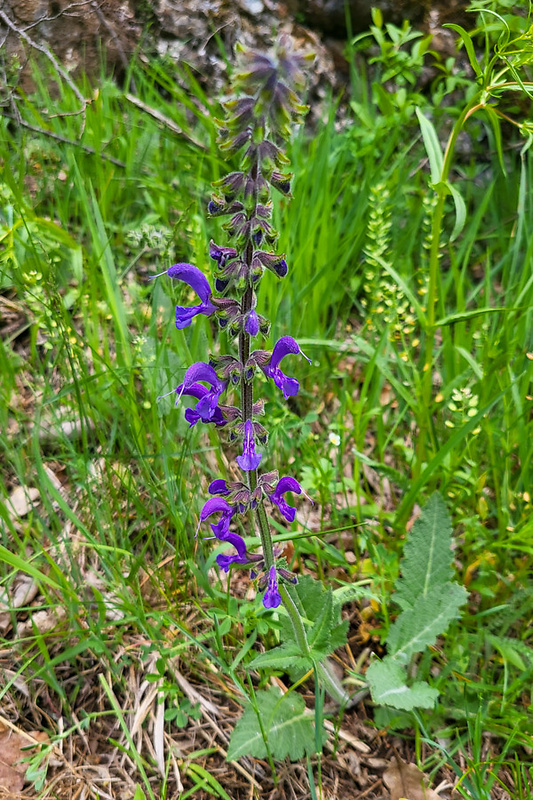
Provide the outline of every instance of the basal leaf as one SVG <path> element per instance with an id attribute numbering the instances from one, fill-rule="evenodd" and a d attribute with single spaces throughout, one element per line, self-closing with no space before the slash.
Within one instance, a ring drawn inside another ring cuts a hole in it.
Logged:
<path id="1" fill-rule="evenodd" d="M 349 620 L 346 619 L 338 625 L 332 628 L 329 639 L 329 653 L 333 652 L 347 643 L 347 634 L 349 626 Z"/>
<path id="2" fill-rule="evenodd" d="M 292 761 L 298 760 L 306 754 L 312 754 L 316 747 L 313 717 L 306 712 L 305 703 L 301 696 L 293 692 L 282 695 L 278 687 L 270 687 L 267 691 L 256 691 L 256 702 L 271 753 L 274 758 L 281 760 L 289 756 Z M 232 733 L 228 749 L 227 760 L 232 761 L 247 755 L 259 758 L 266 758 L 267 751 L 259 724 L 258 717 L 252 705 L 248 704 L 243 714 Z"/>
<path id="3" fill-rule="evenodd" d="M 438 636 L 446 631 L 451 621 L 457 617 L 460 606 L 466 602 L 467 594 L 465 588 L 456 583 L 449 582 L 443 586 L 436 584 L 427 594 L 419 596 L 414 606 L 403 611 L 391 627 L 386 640 L 389 653 L 399 662 L 406 663 L 413 654 L 423 651 L 428 645 L 434 644 Z"/>
<path id="4" fill-rule="evenodd" d="M 248 665 L 249 669 L 267 668 L 287 670 L 292 668 L 307 670 L 311 668 L 312 664 L 310 659 L 303 656 L 299 647 L 296 643 L 287 643 L 259 655 L 254 658 Z"/>
<path id="5" fill-rule="evenodd" d="M 415 522 L 411 531 L 408 535 L 400 568 L 401 575 L 395 586 L 394 600 L 404 609 L 412 607 L 420 596 L 425 596 L 437 586 L 443 586 L 449 582 L 452 576 L 452 528 L 450 518 L 443 500 L 438 493 L 434 493 L 424 507 L 419 518 Z"/>
<path id="6" fill-rule="evenodd" d="M 322 608 L 315 621 L 308 635 L 308 641 L 310 646 L 318 650 L 327 652 L 329 648 L 331 631 L 333 623 L 333 597 L 332 590 L 330 589 L 323 593 L 322 602 Z"/>
<path id="7" fill-rule="evenodd" d="M 382 705 L 387 705 L 400 710 L 411 710 L 415 708 L 433 708 L 438 697 L 438 691 L 432 688 L 424 681 L 415 682 L 412 686 L 407 686 L 405 669 L 390 657 L 386 657 L 383 661 L 374 661 L 367 670 L 366 675 L 371 691 L 373 701 Z"/>

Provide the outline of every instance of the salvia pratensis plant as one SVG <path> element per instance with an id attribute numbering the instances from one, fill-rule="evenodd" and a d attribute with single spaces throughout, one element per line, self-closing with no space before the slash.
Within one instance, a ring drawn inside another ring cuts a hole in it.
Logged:
<path id="1" fill-rule="evenodd" d="M 263 458 L 260 447 L 266 444 L 269 433 L 259 420 L 264 412 L 262 401 L 254 399 L 254 380 L 259 370 L 273 381 L 286 398 L 299 392 L 298 381 L 282 372 L 282 362 L 287 355 L 303 354 L 297 342 L 290 336 L 279 338 L 271 352 L 254 347 L 257 338 L 269 335 L 270 323 L 256 311 L 258 289 L 266 269 L 278 280 L 288 276 L 286 257 L 273 252 L 279 234 L 272 226 L 271 188 L 290 196 L 291 175 L 282 171 L 288 161 L 281 148 L 291 133 L 291 124 L 301 121 L 306 109 L 295 92 L 305 84 L 302 69 L 306 57 L 292 53 L 286 40 L 280 40 L 274 57 L 244 50 L 240 54 L 240 68 L 233 80 L 234 96 L 225 103 L 225 121 L 218 121 L 220 149 L 229 156 L 238 157 L 241 167 L 214 183 L 215 191 L 208 205 L 209 216 L 228 218 L 223 227 L 228 234 L 229 246 L 210 242 L 209 253 L 214 263 L 214 278 L 212 282 L 195 266 L 185 263 L 175 264 L 165 271 L 169 278 L 183 282 L 195 291 L 200 301 L 197 305 L 176 308 L 176 328 L 187 328 L 199 314 L 217 318 L 219 326 L 239 345 L 234 355 L 211 356 L 208 360 L 190 365 L 176 390 L 176 406 L 184 395 L 194 398 L 198 403 L 185 411 L 185 417 L 191 426 L 202 423 L 224 428 L 230 441 L 242 443 L 242 454 L 235 459 L 242 473 L 242 480 L 230 483 L 223 478 L 212 481 L 208 490 L 210 495 L 200 512 L 199 529 L 208 522 L 215 537 L 231 546 L 233 550 L 217 557 L 218 566 L 226 572 L 233 566 L 247 567 L 260 576 L 258 582 L 265 608 L 277 608 L 287 597 L 284 585 L 296 581 L 287 570 L 279 566 L 268 523 L 266 504 L 275 505 L 289 522 L 294 519 L 295 509 L 286 501 L 287 492 L 302 494 L 302 488 L 295 478 L 258 470 Z M 233 518 L 246 516 L 252 510 L 262 545 L 262 554 L 250 553 L 243 538 L 230 530 Z M 223 404 L 232 389 L 241 396 L 239 406 Z"/>
<path id="2" fill-rule="evenodd" d="M 233 76 L 231 98 L 224 103 L 225 119 L 218 122 L 220 150 L 240 166 L 213 184 L 215 190 L 207 206 L 209 216 L 227 218 L 223 226 L 229 241 L 221 244 L 211 241 L 208 252 L 214 264 L 214 277 L 211 281 L 194 265 L 179 262 L 160 274 L 188 285 L 199 297 L 198 305 L 176 307 L 176 328 L 186 329 L 199 314 L 214 318 L 233 344 L 234 354 L 213 356 L 189 366 L 175 392 L 177 406 L 185 395 L 197 403 L 183 412 L 190 426 L 210 423 L 223 430 L 228 440 L 243 451 L 235 458 L 243 477 L 236 482 L 219 477 L 208 486 L 209 496 L 201 509 L 196 535 L 209 524 L 214 538 L 228 544 L 228 551 L 216 556 L 219 569 L 246 568 L 256 580 L 265 609 L 275 609 L 283 604 L 292 623 L 293 635 L 302 656 L 315 663 L 298 605 L 298 597 L 290 591 L 297 582 L 273 542 L 267 514 L 275 507 L 288 523 L 294 520 L 296 511 L 289 497 L 305 493 L 295 476 L 263 470 L 264 456 L 262 450 L 268 439 L 267 427 L 260 421 L 264 413 L 264 401 L 253 393 L 257 377 L 270 378 L 286 399 L 299 393 L 299 382 L 289 374 L 292 355 L 307 358 L 293 336 L 281 336 L 270 351 L 257 346 L 257 341 L 269 334 L 270 322 L 256 310 L 261 280 L 283 280 L 290 274 L 285 255 L 275 252 L 279 235 L 272 223 L 272 188 L 285 197 L 291 197 L 291 174 L 285 170 L 289 161 L 284 152 L 293 125 L 301 122 L 307 110 L 296 93 L 305 87 L 303 67 L 314 56 L 294 53 L 287 37 L 280 37 L 272 56 L 240 48 L 238 70 Z M 245 538 L 233 531 L 236 522 L 254 521 L 250 536 L 257 531 L 261 542 L 261 552 L 250 552 Z M 340 703 L 347 696 L 323 663 L 317 667 L 328 690 Z M 238 405 L 228 404 L 229 395 L 240 397 Z"/>

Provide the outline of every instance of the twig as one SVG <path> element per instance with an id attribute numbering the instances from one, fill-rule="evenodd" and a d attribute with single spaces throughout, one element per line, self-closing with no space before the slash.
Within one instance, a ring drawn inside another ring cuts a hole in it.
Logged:
<path id="1" fill-rule="evenodd" d="M 93 0 L 81 0 L 81 2 L 73 2 L 52 16 L 44 15 L 23 28 L 24 31 L 28 31 L 32 28 L 37 26 L 44 22 L 54 21 L 62 16 L 71 17 L 76 17 L 77 15 L 68 13 L 71 9 L 87 5 L 93 2 Z"/>
<path id="2" fill-rule="evenodd" d="M 78 114 L 83 114 L 83 122 L 80 136 L 82 135 L 85 122 L 85 113 L 87 105 L 89 101 L 84 97 L 67 72 L 62 67 L 46 45 L 42 45 L 34 41 L 23 29 L 19 28 L 7 14 L 0 8 L 0 18 L 11 31 L 17 36 L 24 40 L 29 46 L 41 53 L 51 62 L 57 72 L 71 89 L 81 104 L 81 108 L 74 112 L 66 112 L 58 116 L 68 116 Z"/>
<path id="3" fill-rule="evenodd" d="M 185 139 L 196 147 L 206 151 L 208 150 L 207 146 L 197 140 L 185 132 L 172 120 L 165 116 L 156 109 L 143 103 L 140 99 L 129 93 L 127 93 L 123 96 L 130 102 L 143 111 L 151 116 L 155 119 L 163 124 L 177 135 Z"/>
<path id="4" fill-rule="evenodd" d="M 17 119 L 13 116 L 5 114 L 5 116 L 29 130 L 33 132 L 47 136 L 63 143 L 81 148 L 85 152 L 91 155 L 95 155 L 121 168 L 126 168 L 127 165 L 123 162 L 102 152 L 98 152 L 91 147 L 74 140 L 69 139 L 51 131 L 31 125 L 23 120 L 19 115 Z"/>

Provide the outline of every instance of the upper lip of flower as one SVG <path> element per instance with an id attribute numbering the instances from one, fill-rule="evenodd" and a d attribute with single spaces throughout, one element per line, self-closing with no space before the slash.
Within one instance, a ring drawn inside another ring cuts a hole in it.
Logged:
<path id="1" fill-rule="evenodd" d="M 190 286 L 199 296 L 201 303 L 195 306 L 189 307 L 176 306 L 176 328 L 181 329 L 189 326 L 191 321 L 196 315 L 201 314 L 209 316 L 217 310 L 211 301 L 212 292 L 210 285 L 204 274 L 196 267 L 183 261 L 172 266 L 159 275 L 165 274 L 174 279 L 180 280 Z M 154 278 L 159 276 L 155 274 Z"/>

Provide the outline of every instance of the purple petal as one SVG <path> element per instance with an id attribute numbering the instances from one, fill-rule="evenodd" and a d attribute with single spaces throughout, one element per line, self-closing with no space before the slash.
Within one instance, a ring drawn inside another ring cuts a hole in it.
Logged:
<path id="1" fill-rule="evenodd" d="M 203 522 L 212 514 L 217 512 L 230 513 L 234 511 L 233 507 L 225 500 L 222 498 L 216 497 L 208 500 L 203 507 L 200 514 L 200 521 Z"/>
<path id="2" fill-rule="evenodd" d="M 222 569 L 225 573 L 229 572 L 230 565 L 234 563 L 244 565 L 248 564 L 248 560 L 245 556 L 244 558 L 238 555 L 231 555 L 231 556 L 220 554 L 216 558 L 216 562 L 220 569 Z"/>
<path id="3" fill-rule="evenodd" d="M 223 268 L 228 260 L 232 259 L 237 257 L 237 251 L 235 248 L 218 246 L 213 240 L 210 241 L 209 254 L 211 258 L 218 262 L 219 266 Z"/>
<path id="4" fill-rule="evenodd" d="M 291 336 L 284 336 L 279 339 L 274 346 L 270 363 L 270 367 L 274 369 L 277 368 L 281 360 L 288 354 L 298 354 L 301 352 L 298 344 Z"/>
<path id="5" fill-rule="evenodd" d="M 282 602 L 280 594 L 279 594 L 276 568 L 272 566 L 269 571 L 268 587 L 264 594 L 263 601 L 264 607 L 268 609 L 273 608 L 277 608 Z"/>
<path id="6" fill-rule="evenodd" d="M 202 362 L 196 362 L 186 370 L 183 380 L 183 386 L 187 389 L 191 388 L 194 383 L 198 381 L 204 381 L 208 383 L 213 387 L 220 383 L 215 371 L 209 364 Z"/>
<path id="7" fill-rule="evenodd" d="M 262 458 L 262 454 L 255 453 L 255 446 L 253 436 L 253 426 L 251 421 L 247 420 L 245 424 L 245 431 L 243 445 L 243 452 L 242 456 L 238 456 L 236 460 L 240 468 L 245 471 L 253 471 L 257 468 Z"/>
<path id="8" fill-rule="evenodd" d="M 208 490 L 210 494 L 215 495 L 226 495 L 230 493 L 230 491 L 225 480 L 223 479 L 216 479 L 209 484 Z"/>
<path id="9" fill-rule="evenodd" d="M 266 376 L 272 378 L 276 386 L 281 389 L 285 398 L 296 395 L 299 389 L 299 385 L 298 381 L 285 375 L 282 371 L 279 366 L 280 361 L 288 354 L 302 354 L 309 362 L 310 360 L 303 353 L 295 340 L 291 336 L 286 336 L 279 339 L 275 345 L 269 362 L 261 367 Z"/>
<path id="10" fill-rule="evenodd" d="M 229 532 L 224 538 L 224 541 L 228 543 L 234 547 L 241 558 L 244 558 L 246 555 L 246 545 L 243 538 L 239 534 Z"/>
<path id="11" fill-rule="evenodd" d="M 301 485 L 294 478 L 289 476 L 285 476 L 280 479 L 277 484 L 274 494 L 278 496 L 283 494 L 288 491 L 293 492 L 297 494 L 301 494 L 302 490 Z"/>
<path id="12" fill-rule="evenodd" d="M 176 306 L 176 311 L 175 324 L 177 329 L 181 330 L 189 326 L 193 318 L 199 314 L 205 313 L 205 307 L 203 303 L 196 306 L 186 307 Z M 214 311 L 214 306 L 208 313 L 208 315 Z"/>
<path id="13" fill-rule="evenodd" d="M 201 300 L 205 303 L 211 298 L 211 289 L 208 281 L 205 275 L 196 267 L 187 263 L 179 263 L 170 267 L 167 271 L 169 277 L 180 280 L 187 284 L 197 293 Z"/>
<path id="14" fill-rule="evenodd" d="M 287 476 L 280 479 L 274 491 L 270 496 L 270 501 L 277 505 L 281 513 L 287 521 L 292 522 L 295 520 L 296 509 L 289 505 L 283 496 L 288 491 L 298 494 L 302 494 L 302 489 L 299 483 L 294 478 Z"/>
<path id="15" fill-rule="evenodd" d="M 252 336 L 255 337 L 259 331 L 259 319 L 257 314 L 255 310 L 251 310 L 247 316 L 246 321 L 244 327 L 245 332 L 246 332 Z"/>

